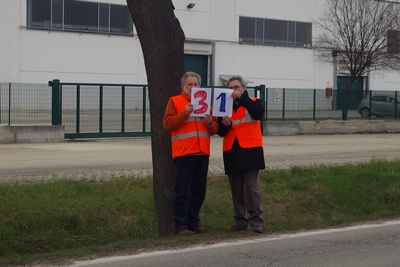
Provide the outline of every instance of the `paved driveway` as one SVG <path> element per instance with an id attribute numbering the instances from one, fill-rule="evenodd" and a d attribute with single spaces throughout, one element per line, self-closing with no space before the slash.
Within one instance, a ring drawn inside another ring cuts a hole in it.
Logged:
<path id="1" fill-rule="evenodd" d="M 152 173 L 151 150 L 150 138 L 134 138 L 130 139 L 119 139 L 96 141 L 49 143 L 4 144 L 0 145 L 0 181 L 12 181 L 17 180 L 32 181 L 40 179 L 96 177 L 100 178 L 123 175 L 147 175 Z M 315 164 L 338 164 L 362 162 L 369 161 L 372 157 L 392 159 L 400 157 L 400 134 L 353 134 L 351 135 L 307 135 L 285 136 L 264 136 L 264 144 L 266 164 L 268 168 L 286 168 L 296 165 L 303 166 Z M 223 174 L 222 149 L 222 137 L 214 136 L 211 142 L 210 173 L 218 173 Z"/>

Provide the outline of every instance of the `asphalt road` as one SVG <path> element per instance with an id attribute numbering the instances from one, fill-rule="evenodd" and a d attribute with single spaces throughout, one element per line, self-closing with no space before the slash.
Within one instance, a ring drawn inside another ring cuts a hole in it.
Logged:
<path id="1" fill-rule="evenodd" d="M 252 266 L 257 267 L 265 266 L 276 267 L 319 267 L 323 266 L 338 267 L 350 266 L 355 267 L 375 267 L 379 266 L 392 267 L 400 266 L 400 221 L 393 221 L 381 224 L 356 226 L 345 228 L 300 233 L 288 235 L 279 235 L 230 243 L 222 243 L 214 245 L 202 246 L 179 250 L 172 250 L 146 253 L 130 256 L 106 258 L 83 262 L 76 262 L 70 267 L 150 267 L 154 266 L 173 267 L 185 266 L 192 267 Z"/>
<path id="2" fill-rule="evenodd" d="M 131 139 L 116 139 L 97 141 L 48 143 L 0 144 L 0 181 L 34 181 L 44 179 L 56 179 L 61 177 L 74 179 L 95 177 L 102 178 L 124 175 L 152 175 L 151 149 L 150 138 L 133 138 Z M 391 159 L 400 158 L 400 134 L 356 134 L 352 135 L 307 135 L 285 136 L 264 136 L 265 161 L 268 168 L 288 168 L 295 165 L 302 166 L 317 164 L 343 164 L 370 161 L 373 157 Z M 209 173 L 223 174 L 222 147 L 222 138 L 214 136 L 211 141 L 211 152 Z"/>

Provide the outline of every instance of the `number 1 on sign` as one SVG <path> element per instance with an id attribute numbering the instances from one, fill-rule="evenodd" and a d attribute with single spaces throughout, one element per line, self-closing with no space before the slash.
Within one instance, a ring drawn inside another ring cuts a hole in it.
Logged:
<path id="1" fill-rule="evenodd" d="M 220 102 L 219 111 L 222 112 L 226 112 L 225 108 L 226 102 L 226 93 L 222 93 L 215 99 L 217 100 L 221 99 Z"/>
<path id="2" fill-rule="evenodd" d="M 232 111 L 232 109 L 233 99 L 231 95 L 233 90 L 230 89 L 216 88 L 214 90 L 213 112 L 213 116 L 222 117 L 227 116 L 231 117 Z"/>

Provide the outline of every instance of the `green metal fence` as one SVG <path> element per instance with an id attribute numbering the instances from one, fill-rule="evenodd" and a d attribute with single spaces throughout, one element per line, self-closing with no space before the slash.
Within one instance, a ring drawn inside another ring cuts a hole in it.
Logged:
<path id="1" fill-rule="evenodd" d="M 150 118 L 148 94 L 148 89 L 147 85 L 132 84 L 108 84 L 86 83 L 65 83 L 58 80 L 49 81 L 49 84 L 52 88 L 52 125 L 65 125 L 65 139 L 119 137 L 149 136 L 151 134 L 150 125 Z M 254 86 L 249 88 L 253 95 L 257 93 Z M 215 88 L 226 88 L 224 87 L 212 87 Z"/>
<path id="2" fill-rule="evenodd" d="M 42 125 L 51 124 L 51 101 L 52 91 L 47 84 L 21 83 L 0 83 L 0 124 L 14 125 L 21 124 L 29 124 Z"/>
<path id="3" fill-rule="evenodd" d="M 148 89 L 147 85 L 139 84 L 110 84 L 88 83 L 66 83 L 54 80 L 46 84 L 0 83 L 0 124 L 14 125 L 19 124 L 30 124 L 65 125 L 65 139 L 90 138 L 148 136 L 151 134 Z M 281 121 L 342 119 L 342 110 L 338 108 L 338 94 L 344 94 L 333 89 L 332 94 L 327 94 L 326 89 L 274 88 L 267 88 L 263 85 L 252 87 L 248 87 L 249 95 L 258 97 L 264 102 L 265 110 L 263 121 Z M 370 91 L 365 94 L 370 95 L 370 99 L 377 95 L 389 95 L 394 102 L 384 103 L 370 100 L 367 104 L 369 110 L 374 111 L 387 104 L 395 112 L 390 116 L 383 115 L 383 119 L 395 120 L 400 114 L 397 110 L 399 104 L 397 98 L 397 91 Z M 349 106 L 348 119 L 382 119 L 382 116 L 369 114 L 364 118 L 358 113 L 357 106 Z M 358 103 L 362 96 L 357 95 L 357 101 L 351 101 Z M 220 86 L 210 88 L 226 88 Z"/>
<path id="4" fill-rule="evenodd" d="M 58 80 L 54 80 L 48 83 L 52 88 L 52 125 L 65 125 L 65 139 L 88 138 L 129 137 L 150 136 L 150 117 L 147 85 L 133 84 L 107 84 L 85 83 L 63 83 Z"/>

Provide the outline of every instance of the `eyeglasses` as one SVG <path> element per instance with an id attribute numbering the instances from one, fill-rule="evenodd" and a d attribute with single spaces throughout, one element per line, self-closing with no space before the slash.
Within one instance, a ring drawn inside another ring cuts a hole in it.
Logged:
<path id="1" fill-rule="evenodd" d="M 244 86 L 234 85 L 236 86 L 228 87 L 230 89 L 236 90 L 241 88 Z"/>

